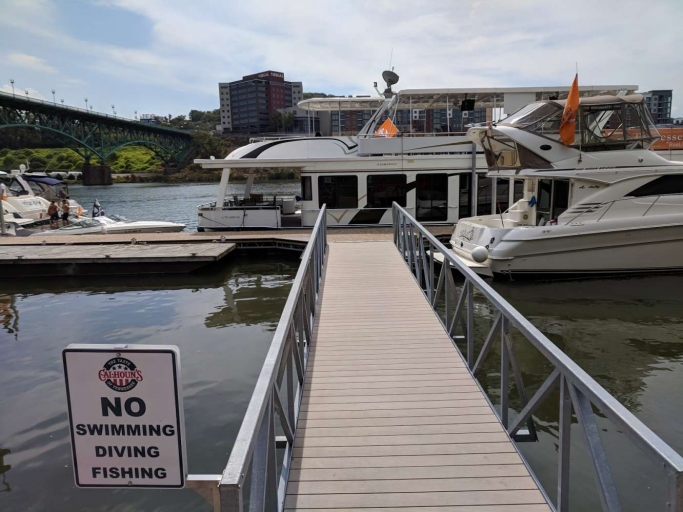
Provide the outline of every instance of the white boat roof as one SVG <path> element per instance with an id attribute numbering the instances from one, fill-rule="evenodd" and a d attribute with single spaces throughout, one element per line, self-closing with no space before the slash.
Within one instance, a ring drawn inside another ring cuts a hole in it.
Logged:
<path id="1" fill-rule="evenodd" d="M 340 97 L 336 98 L 328 97 L 326 98 L 313 98 L 304 100 L 298 103 L 298 107 L 304 110 L 312 111 L 367 110 L 371 110 L 378 109 L 383 103 L 385 99 L 382 97 Z"/>
<path id="2" fill-rule="evenodd" d="M 438 109 L 459 107 L 464 99 L 474 99 L 476 108 L 487 107 L 503 107 L 506 95 L 523 96 L 528 99 L 526 103 L 537 101 L 547 100 L 553 97 L 559 100 L 566 99 L 570 86 L 548 86 L 546 87 L 511 87 L 489 88 L 446 88 L 424 89 L 405 89 L 398 92 L 399 109 Z M 366 110 L 373 110 L 379 108 L 385 99 L 381 97 L 347 97 L 331 98 L 313 98 L 302 101 L 297 104 L 302 109 L 312 111 Z M 581 97 L 629 95 L 638 90 L 638 85 L 585 85 L 579 87 Z"/>

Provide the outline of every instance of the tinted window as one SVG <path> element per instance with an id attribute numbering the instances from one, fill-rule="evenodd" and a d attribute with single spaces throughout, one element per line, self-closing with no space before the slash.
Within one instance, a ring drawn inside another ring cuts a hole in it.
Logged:
<path id="1" fill-rule="evenodd" d="M 492 197 L 492 179 L 479 176 L 478 179 L 477 202 L 477 215 L 488 215 L 492 213 L 491 205 Z"/>
<path id="2" fill-rule="evenodd" d="M 683 175 L 670 175 L 666 176 L 662 176 L 634 190 L 625 196 L 641 197 L 653 195 L 662 195 L 679 194 L 683 193 Z"/>
<path id="3" fill-rule="evenodd" d="M 496 213 L 501 213 L 506 211 L 509 207 L 509 190 L 510 180 L 505 178 L 498 178 L 496 184 Z"/>
<path id="4" fill-rule="evenodd" d="M 328 209 L 346 209 L 358 207 L 357 176 L 322 176 L 318 178 L 318 184 L 319 206 L 326 204 Z"/>
<path id="5" fill-rule="evenodd" d="M 515 180 L 514 183 L 514 194 L 513 201 L 516 202 L 524 197 L 524 181 L 522 180 Z"/>
<path id="6" fill-rule="evenodd" d="M 418 174 L 416 180 L 416 197 L 417 207 L 416 216 L 417 220 L 430 221 L 446 221 L 448 217 L 448 176 L 444 173 L 439 174 Z"/>
<path id="7" fill-rule="evenodd" d="M 395 200 L 402 207 L 406 206 L 406 175 L 371 175 L 367 177 L 367 207 L 372 208 L 390 208 Z"/>
<path id="8" fill-rule="evenodd" d="M 301 177 L 302 197 L 303 201 L 308 201 L 312 200 L 312 178 L 307 176 L 305 177 Z"/>
<path id="9" fill-rule="evenodd" d="M 461 174 L 459 177 L 459 218 L 465 218 L 471 216 L 470 204 L 470 186 L 471 176 L 468 174 Z"/>
<path id="10" fill-rule="evenodd" d="M 563 212 L 567 210 L 569 201 L 569 180 L 554 180 L 553 199 L 553 207 L 552 218 L 557 219 Z"/>

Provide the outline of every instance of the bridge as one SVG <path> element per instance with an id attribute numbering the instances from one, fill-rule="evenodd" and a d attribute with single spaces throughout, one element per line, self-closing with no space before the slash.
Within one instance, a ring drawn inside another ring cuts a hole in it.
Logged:
<path id="1" fill-rule="evenodd" d="M 594 492 L 591 507 L 581 503 L 571 510 L 645 510 L 632 502 L 634 496 L 648 503 L 647 510 L 683 512 L 683 458 L 632 414 L 441 243 L 401 207 L 393 203 L 393 241 L 328 241 L 325 208 L 321 209 L 223 474 L 189 475 L 187 483 L 212 505 L 214 512 L 277 511 L 340 512 L 434 512 L 438 510 L 462 512 L 568 512 L 572 499 Z M 610 463 L 615 447 L 606 445 L 600 432 L 609 426 L 620 435 L 619 449 L 639 451 L 652 468 L 635 472 L 639 478 L 624 485 L 624 468 Z M 539 438 L 541 431 L 557 433 L 555 468 L 536 467 L 525 458 L 520 447 Z M 546 379 L 525 384 L 516 350 L 520 343 L 530 343 L 539 353 L 533 364 L 546 370 Z M 480 382 L 485 364 L 500 369 L 494 382 Z M 439 252 L 447 263 L 438 268 L 432 254 Z M 548 423 L 548 409 L 556 411 L 557 424 Z M 593 475 L 594 486 L 586 485 L 587 472 Z M 577 480 L 570 495 L 570 475 Z M 536 416 L 543 406 L 545 422 Z"/>
<path id="2" fill-rule="evenodd" d="M 111 184 L 111 176 L 105 161 L 116 151 L 127 146 L 143 146 L 149 148 L 167 164 L 177 164 L 187 157 L 192 147 L 192 138 L 189 132 L 169 128 L 93 111 L 7 93 L 0 93 L 0 129 L 22 128 L 38 129 L 45 135 L 57 140 L 80 155 L 85 161 L 83 169 L 84 184 Z M 92 165 L 93 158 L 99 159 L 100 165 Z"/>

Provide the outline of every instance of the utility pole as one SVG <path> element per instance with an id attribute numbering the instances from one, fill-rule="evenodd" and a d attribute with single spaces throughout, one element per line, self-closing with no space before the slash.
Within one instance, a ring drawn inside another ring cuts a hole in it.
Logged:
<path id="1" fill-rule="evenodd" d="M 15 80 L 14 79 L 10 79 L 12 89 L 12 93 L 13 97 L 15 96 L 15 92 L 14 87 Z"/>
<path id="2" fill-rule="evenodd" d="M 56 104 L 55 89 L 52 89 L 53 100 L 53 104 L 57 105 Z"/>

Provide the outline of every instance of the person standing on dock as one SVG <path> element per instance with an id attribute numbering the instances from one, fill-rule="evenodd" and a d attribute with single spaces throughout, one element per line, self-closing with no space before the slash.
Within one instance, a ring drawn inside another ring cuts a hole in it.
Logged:
<path id="1" fill-rule="evenodd" d="M 48 216 L 49 214 L 50 224 L 50 228 L 59 228 L 59 209 L 57 205 L 54 200 L 52 200 L 47 210 Z"/>
<path id="2" fill-rule="evenodd" d="M 62 203 L 62 217 L 61 215 L 62 222 L 62 226 L 67 226 L 68 222 L 69 215 L 70 209 L 68 200 L 64 199 Z"/>

